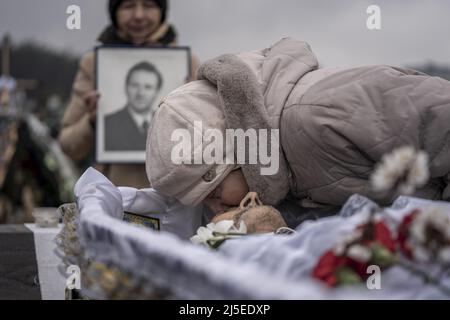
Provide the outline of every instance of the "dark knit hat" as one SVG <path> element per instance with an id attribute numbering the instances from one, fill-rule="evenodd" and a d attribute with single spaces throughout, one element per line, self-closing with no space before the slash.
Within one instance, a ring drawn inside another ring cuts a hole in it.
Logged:
<path id="1" fill-rule="evenodd" d="M 124 0 L 109 0 L 109 10 L 110 18 L 114 27 L 117 27 L 117 15 L 116 17 L 117 10 L 120 5 Z M 168 0 L 152 0 L 154 1 L 156 5 L 158 5 L 161 11 L 161 19 L 160 23 L 161 23 L 165 22 L 168 6 Z"/>

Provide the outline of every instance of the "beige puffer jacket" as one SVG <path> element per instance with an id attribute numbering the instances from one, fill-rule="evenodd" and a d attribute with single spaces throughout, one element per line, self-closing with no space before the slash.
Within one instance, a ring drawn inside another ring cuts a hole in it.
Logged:
<path id="1" fill-rule="evenodd" d="M 380 161 L 383 155 L 399 147 L 407 145 L 426 151 L 430 159 L 430 173 L 432 178 L 427 186 L 418 191 L 415 195 L 426 198 L 450 200 L 450 82 L 443 79 L 387 66 L 368 66 L 341 71 L 325 78 L 311 86 L 303 95 L 293 92 L 283 111 L 281 133 L 283 149 L 293 174 L 291 192 L 298 198 L 308 197 L 316 202 L 339 205 L 344 203 L 349 196 L 355 193 L 369 196 L 369 187 L 368 180 L 376 163 Z"/>
<path id="2" fill-rule="evenodd" d="M 426 151 L 431 158 L 431 183 L 417 195 L 435 199 L 450 199 L 450 82 L 443 79 L 387 66 L 370 66 L 344 70 L 334 69 L 319 69 L 317 60 L 307 43 L 286 37 L 268 49 L 233 55 L 226 55 L 207 62 L 199 68 L 199 78 L 204 81 L 197 81 L 174 92 L 162 105 L 154 121 L 153 132 L 149 132 L 147 156 L 147 173 L 155 188 L 175 197 L 182 197 L 187 205 L 193 197 L 189 194 L 195 191 L 195 203 L 204 197 L 224 176 L 216 177 L 209 188 L 201 175 L 212 169 L 193 170 L 193 166 L 182 167 L 170 164 L 170 130 L 191 125 L 194 120 L 202 120 L 214 126 L 208 110 L 217 110 L 217 106 L 211 107 L 211 103 L 219 103 L 223 114 L 214 121 L 221 122 L 219 128 L 279 128 L 281 140 L 280 162 L 285 164 L 287 172 L 279 174 L 277 181 L 254 175 L 245 164 L 242 168 L 251 190 L 264 193 L 263 201 L 269 204 L 278 204 L 288 192 L 300 199 L 308 198 L 318 203 L 340 205 L 354 193 L 368 195 L 368 178 L 382 155 L 404 145 L 410 145 Z M 215 94 L 209 84 L 215 85 L 218 99 L 210 96 Z M 195 116 L 186 113 L 190 108 L 196 108 Z M 208 99 L 202 98 L 204 90 L 208 92 Z M 230 172 L 221 168 L 221 172 Z"/>

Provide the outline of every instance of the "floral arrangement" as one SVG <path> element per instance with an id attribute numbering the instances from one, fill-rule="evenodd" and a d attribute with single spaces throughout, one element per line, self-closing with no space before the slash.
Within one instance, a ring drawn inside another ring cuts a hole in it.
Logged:
<path id="1" fill-rule="evenodd" d="M 402 221 L 395 230 L 391 230 L 383 218 L 383 209 L 373 209 L 366 220 L 351 233 L 343 237 L 340 242 L 321 256 L 313 270 L 312 276 L 330 287 L 335 287 L 340 285 L 360 283 L 369 277 L 367 270 L 370 265 L 377 265 L 382 271 L 395 266 L 402 267 L 413 273 L 422 277 L 425 281 L 434 285 L 443 292 L 450 296 L 450 290 L 439 283 L 439 276 L 449 271 L 450 261 L 450 217 L 449 213 L 433 207 L 415 209 L 405 215 Z M 426 154 L 409 147 L 402 147 L 383 157 L 371 178 L 371 186 L 375 194 L 387 198 L 399 195 L 409 195 L 428 181 L 428 158 Z M 434 276 L 419 267 L 427 263 L 433 263 L 439 267 L 438 276 Z"/>
<path id="2" fill-rule="evenodd" d="M 389 229 L 378 217 L 371 217 L 365 224 L 361 225 L 352 233 L 343 238 L 336 246 L 325 253 L 320 259 L 313 272 L 313 276 L 323 281 L 329 286 L 335 286 L 341 284 L 357 283 L 367 279 L 368 275 L 366 271 L 369 265 L 377 265 L 381 268 L 386 268 L 390 266 L 394 263 L 395 241 Z"/>

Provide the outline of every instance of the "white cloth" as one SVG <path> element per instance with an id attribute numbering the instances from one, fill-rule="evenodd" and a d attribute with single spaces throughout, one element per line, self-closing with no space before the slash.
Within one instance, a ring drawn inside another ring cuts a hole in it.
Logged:
<path id="1" fill-rule="evenodd" d="M 38 269 L 38 274 L 42 300 L 64 300 L 65 298 L 66 279 L 59 271 L 59 266 L 63 263 L 60 257 L 55 254 L 56 247 L 55 238 L 62 228 L 62 224 L 55 228 L 40 228 L 33 224 L 25 224 L 26 227 L 33 232 Z"/>
<path id="2" fill-rule="evenodd" d="M 340 287 L 329 290 L 320 282 L 312 278 L 311 273 L 320 256 L 335 245 L 341 236 L 354 230 L 363 220 L 371 205 L 370 201 L 361 201 L 361 197 L 355 196 L 349 199 L 339 215 L 303 223 L 294 235 L 250 235 L 239 239 L 229 240 L 216 251 L 184 241 L 167 232 L 156 232 L 137 227 L 117 219 L 121 217 L 122 192 L 127 195 L 123 205 L 128 206 L 132 203 L 136 208 L 141 207 L 141 199 L 145 204 L 145 197 L 128 195 L 128 191 L 119 190 L 93 169 L 89 169 L 80 179 L 76 187 L 80 212 L 79 237 L 88 257 L 106 263 L 111 263 L 128 272 L 148 288 L 153 286 L 169 290 L 175 297 L 185 299 L 403 299 L 449 299 L 445 295 L 419 277 L 399 267 L 393 267 L 381 273 L 381 290 L 369 290 L 365 284 Z M 444 207 L 450 214 L 450 203 L 401 197 L 392 206 L 384 211 L 384 218 L 390 227 L 396 228 L 403 216 L 415 208 L 430 206 Z M 450 277 L 444 275 L 439 279 L 441 284 L 450 287 Z M 152 198 L 152 205 L 164 207 L 162 197 L 160 204 L 158 198 Z"/>
<path id="3" fill-rule="evenodd" d="M 201 225 L 201 221 L 203 212 L 203 206 L 189 207 L 183 205 L 173 198 L 165 196 L 152 189 L 143 189 L 139 190 L 131 187 L 116 187 L 104 176 L 94 169 L 89 168 L 78 181 L 75 187 L 75 193 L 80 210 L 82 210 L 88 198 L 100 199 L 106 201 L 94 201 L 92 205 L 95 207 L 101 204 L 101 211 L 110 213 L 111 216 L 122 219 L 124 211 L 153 218 L 160 220 L 161 231 L 166 231 L 174 234 L 183 239 L 187 239 L 196 233 L 197 228 Z"/>

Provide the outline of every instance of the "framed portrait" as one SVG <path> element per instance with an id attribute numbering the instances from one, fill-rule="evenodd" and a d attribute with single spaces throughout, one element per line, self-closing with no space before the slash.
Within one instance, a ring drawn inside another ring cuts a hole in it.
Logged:
<path id="1" fill-rule="evenodd" d="M 148 128 L 161 101 L 170 92 L 186 83 L 190 74 L 190 49 L 186 47 L 133 47 L 101 46 L 96 48 L 96 88 L 101 94 L 98 104 L 97 111 L 95 152 L 97 163 L 144 163 Z"/>

